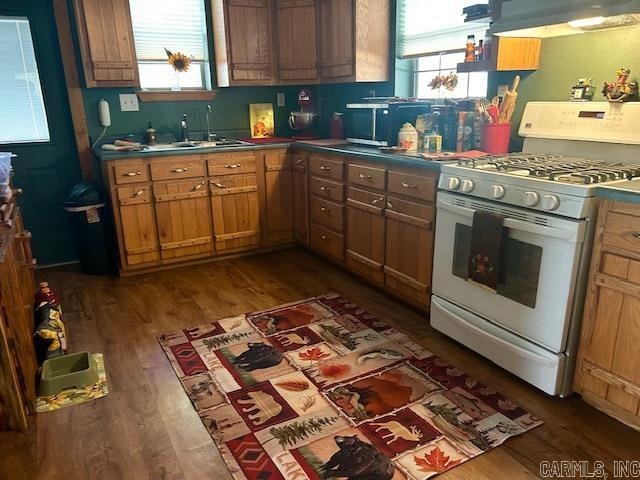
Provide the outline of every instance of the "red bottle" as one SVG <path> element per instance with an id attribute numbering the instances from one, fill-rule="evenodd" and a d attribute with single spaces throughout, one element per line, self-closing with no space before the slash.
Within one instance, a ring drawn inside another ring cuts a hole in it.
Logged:
<path id="1" fill-rule="evenodd" d="M 344 139 L 344 133 L 343 114 L 339 112 L 336 112 L 332 114 L 330 121 L 330 138 L 339 139 Z"/>

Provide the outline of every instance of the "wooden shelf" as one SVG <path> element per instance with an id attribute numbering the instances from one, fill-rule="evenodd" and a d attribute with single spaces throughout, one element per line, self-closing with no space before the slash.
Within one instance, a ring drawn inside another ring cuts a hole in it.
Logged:
<path id="1" fill-rule="evenodd" d="M 496 66 L 495 61 L 489 60 L 479 60 L 481 61 L 458 63 L 457 66 L 457 73 L 481 72 L 496 71 Z"/>
<path id="2" fill-rule="evenodd" d="M 212 100 L 216 97 L 217 90 L 185 90 L 183 91 L 138 91 L 137 95 L 141 102 L 167 101 L 187 101 L 208 100 Z"/>

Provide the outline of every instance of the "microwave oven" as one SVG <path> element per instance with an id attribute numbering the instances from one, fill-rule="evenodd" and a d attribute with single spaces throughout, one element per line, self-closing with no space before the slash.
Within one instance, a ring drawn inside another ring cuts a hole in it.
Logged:
<path id="1" fill-rule="evenodd" d="M 376 146 L 391 146 L 396 145 L 398 132 L 402 125 L 408 122 L 415 126 L 417 116 L 430 113 L 432 105 L 428 102 L 406 101 L 398 101 L 396 102 L 379 102 L 351 103 L 346 105 L 345 122 L 346 140 L 351 143 Z"/>

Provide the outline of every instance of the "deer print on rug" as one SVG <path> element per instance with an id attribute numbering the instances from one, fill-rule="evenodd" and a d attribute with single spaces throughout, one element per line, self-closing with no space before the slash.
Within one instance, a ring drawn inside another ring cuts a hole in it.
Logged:
<path id="1" fill-rule="evenodd" d="M 245 421 L 251 430 L 254 432 L 290 419 L 297 417 L 298 415 L 269 382 L 263 382 L 252 387 L 234 392 L 228 394 L 229 399 L 236 409 L 238 413 Z"/>

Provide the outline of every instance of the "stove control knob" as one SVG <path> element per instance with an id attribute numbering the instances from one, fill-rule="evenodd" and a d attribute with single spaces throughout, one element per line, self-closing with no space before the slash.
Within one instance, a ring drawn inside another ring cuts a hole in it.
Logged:
<path id="1" fill-rule="evenodd" d="M 460 179 L 456 177 L 450 177 L 448 180 L 448 189 L 451 190 L 457 190 L 460 186 Z"/>
<path id="2" fill-rule="evenodd" d="M 469 193 L 473 190 L 475 186 L 473 181 L 471 180 L 466 179 L 462 181 L 461 187 L 461 191 L 465 193 Z"/>
<path id="3" fill-rule="evenodd" d="M 525 206 L 533 207 L 537 205 L 539 202 L 539 195 L 537 192 L 527 191 L 524 194 L 524 202 Z"/>
<path id="4" fill-rule="evenodd" d="M 552 211 L 558 209 L 560 205 L 560 199 L 555 195 L 544 195 L 542 201 L 542 208 L 545 210 Z"/>
<path id="5" fill-rule="evenodd" d="M 492 197 L 495 199 L 502 199 L 505 195 L 505 189 L 503 186 L 499 185 L 492 185 L 491 189 Z"/>

